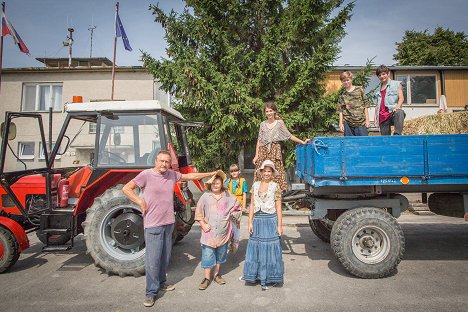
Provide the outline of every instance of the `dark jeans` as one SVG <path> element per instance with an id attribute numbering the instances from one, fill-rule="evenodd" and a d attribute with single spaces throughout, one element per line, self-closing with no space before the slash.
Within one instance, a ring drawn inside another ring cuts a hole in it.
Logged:
<path id="1" fill-rule="evenodd" d="M 353 127 L 349 125 L 345 120 L 344 122 L 344 136 L 368 136 L 368 131 L 366 127 L 366 126 L 357 127 Z"/>
<path id="2" fill-rule="evenodd" d="M 391 113 L 391 117 L 387 120 L 379 125 L 380 129 L 381 135 L 391 135 L 391 126 L 394 125 L 394 135 L 400 135 L 402 134 L 404 121 L 406 115 L 404 111 L 400 109 L 401 110 L 395 110 L 397 111 Z"/>
<path id="3" fill-rule="evenodd" d="M 171 255 L 172 245 L 172 233 L 174 228 L 174 224 L 168 224 L 170 225 L 159 226 L 145 229 L 145 242 L 146 246 L 145 255 L 146 285 L 146 297 L 156 297 L 159 289 L 166 281 L 166 273 Z"/>

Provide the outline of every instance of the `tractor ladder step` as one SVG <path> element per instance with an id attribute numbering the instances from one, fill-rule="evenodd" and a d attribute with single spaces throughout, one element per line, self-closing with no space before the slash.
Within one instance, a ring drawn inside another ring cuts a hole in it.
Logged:
<path id="1" fill-rule="evenodd" d="M 49 245 L 51 246 L 47 246 L 43 247 L 42 251 L 45 252 L 62 252 L 70 250 L 72 247 L 72 245 Z"/>
<path id="2" fill-rule="evenodd" d="M 46 229 L 42 230 L 42 233 L 51 235 L 58 234 L 65 234 L 71 232 L 71 230 L 70 228 L 66 229 L 60 228 L 55 229 L 53 228 L 48 228 L 50 229 Z"/>
<path id="3" fill-rule="evenodd" d="M 73 213 L 73 210 L 65 209 L 54 209 L 49 212 L 41 215 L 39 233 L 45 235 L 45 239 L 43 251 L 50 252 L 66 251 L 72 248 L 74 244 L 74 237 L 76 234 L 76 219 Z M 66 240 L 69 244 L 64 244 Z M 59 239 L 61 235 L 63 239 Z"/>

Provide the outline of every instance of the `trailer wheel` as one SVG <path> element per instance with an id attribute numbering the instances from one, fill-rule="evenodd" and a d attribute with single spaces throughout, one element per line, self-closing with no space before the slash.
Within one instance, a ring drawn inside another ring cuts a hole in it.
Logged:
<path id="1" fill-rule="evenodd" d="M 329 243 L 330 243 L 331 230 L 332 230 L 333 225 L 334 221 L 332 221 L 326 218 L 321 220 L 313 219 L 309 215 L 309 224 L 314 234 L 320 239 L 324 242 Z"/>
<path id="2" fill-rule="evenodd" d="M 144 263 L 145 247 L 144 237 L 143 220 L 140 209 L 137 205 L 133 203 L 123 194 L 122 189 L 123 185 L 117 185 L 95 199 L 93 204 L 87 211 L 86 221 L 82 223 L 84 230 L 84 236 L 86 240 L 87 251 L 94 260 L 96 266 L 99 266 L 109 274 L 116 274 L 121 276 L 125 276 L 129 275 L 138 276 L 144 275 L 145 271 Z"/>
<path id="3" fill-rule="evenodd" d="M 333 227 L 331 234 L 331 245 L 335 255 L 347 271 L 353 275 L 363 278 L 382 278 L 387 276 L 395 271 L 404 254 L 405 245 L 405 241 L 403 233 L 395 218 L 383 210 L 378 208 L 357 208 L 345 212 L 338 218 Z"/>
<path id="4" fill-rule="evenodd" d="M 19 249 L 19 245 L 15 236 L 8 230 L 0 226 L 0 273 L 7 271 L 10 267 L 14 265 L 18 259 L 20 255 Z"/>

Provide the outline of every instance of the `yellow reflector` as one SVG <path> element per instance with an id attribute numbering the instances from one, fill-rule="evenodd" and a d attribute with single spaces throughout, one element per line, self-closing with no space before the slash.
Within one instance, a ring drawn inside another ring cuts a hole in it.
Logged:
<path id="1" fill-rule="evenodd" d="M 404 184 L 408 184 L 409 182 L 409 178 L 407 177 L 402 177 L 400 180 L 401 183 Z"/>

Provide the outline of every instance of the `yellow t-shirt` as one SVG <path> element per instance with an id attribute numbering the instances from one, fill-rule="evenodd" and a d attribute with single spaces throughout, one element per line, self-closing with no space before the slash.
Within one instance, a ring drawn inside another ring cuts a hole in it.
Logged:
<path id="1" fill-rule="evenodd" d="M 247 184 L 244 178 L 239 178 L 239 180 L 234 180 L 230 178 L 226 180 L 225 185 L 228 189 L 228 193 L 233 194 L 243 205 L 243 194 L 248 192 L 247 185 Z"/>

